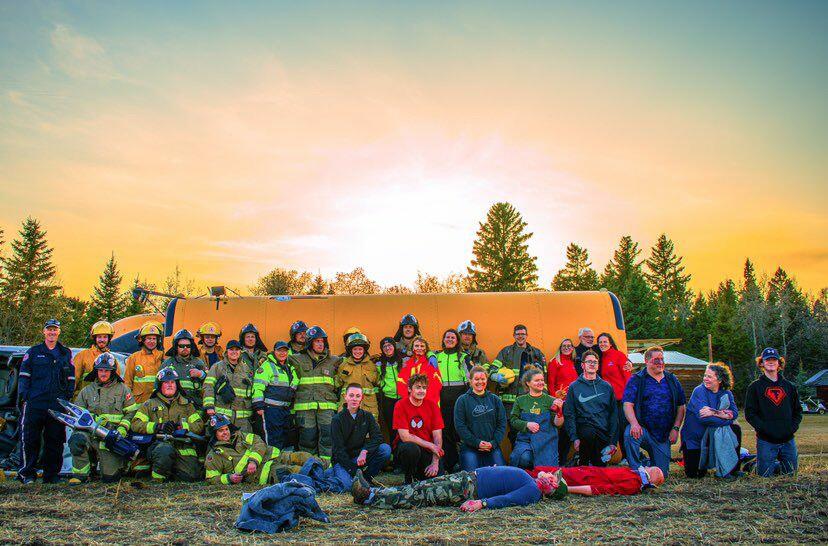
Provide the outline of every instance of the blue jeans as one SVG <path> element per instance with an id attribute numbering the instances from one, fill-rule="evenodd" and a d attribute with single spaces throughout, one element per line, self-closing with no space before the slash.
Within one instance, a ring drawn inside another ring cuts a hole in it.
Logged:
<path id="1" fill-rule="evenodd" d="M 796 472 L 798 468 L 798 451 L 794 438 L 785 443 L 773 443 L 757 438 L 757 458 L 756 467 L 757 473 L 761 476 L 768 477 L 780 474 L 786 474 Z"/>
<path id="2" fill-rule="evenodd" d="M 481 467 L 496 466 L 505 466 L 505 461 L 502 453 L 499 447 L 493 446 L 492 452 L 483 452 L 469 448 L 465 445 L 461 445 L 460 452 L 460 462 L 462 471 L 473 471 Z"/>
<path id="3" fill-rule="evenodd" d="M 624 431 L 624 443 L 630 468 L 636 469 L 644 465 L 642 459 L 641 449 L 645 450 L 649 456 L 652 465 L 659 467 L 666 478 L 669 472 L 670 461 L 671 457 L 671 445 L 669 439 L 663 442 L 659 442 L 654 439 L 646 429 L 642 427 L 643 432 L 639 439 L 634 439 L 629 432 L 631 428 L 629 424 Z"/>
<path id="4" fill-rule="evenodd" d="M 362 469 L 364 477 L 369 480 L 378 474 L 383 469 L 390 459 L 391 455 L 391 449 L 388 444 L 382 443 L 375 449 L 368 452 L 365 465 Z M 336 463 L 337 470 L 345 471 L 344 467 Z M 352 459 L 355 464 L 358 456 Z"/>

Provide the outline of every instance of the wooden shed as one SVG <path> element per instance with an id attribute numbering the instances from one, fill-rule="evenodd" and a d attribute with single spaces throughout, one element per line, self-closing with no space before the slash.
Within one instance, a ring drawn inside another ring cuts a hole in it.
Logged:
<path id="1" fill-rule="evenodd" d="M 680 381 L 687 397 L 689 398 L 694 388 L 702 383 L 702 378 L 708 362 L 677 351 L 664 351 L 665 368 L 676 375 Z M 629 360 L 639 369 L 644 365 L 644 353 L 629 353 Z"/>

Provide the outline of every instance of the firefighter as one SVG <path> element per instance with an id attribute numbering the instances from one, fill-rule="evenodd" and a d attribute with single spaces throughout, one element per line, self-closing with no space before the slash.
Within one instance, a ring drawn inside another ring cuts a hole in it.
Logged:
<path id="1" fill-rule="evenodd" d="M 352 384 L 361 385 L 363 394 L 362 402 L 360 407 L 373 415 L 375 419 L 379 422 L 379 409 L 377 399 L 377 395 L 380 386 L 379 371 L 368 354 L 370 343 L 367 337 L 360 333 L 354 333 L 347 339 L 345 357 L 339 367 L 337 377 L 337 386 L 343 387 L 339 406 L 345 405 L 345 387 Z"/>
<path id="2" fill-rule="evenodd" d="M 349 338 L 354 334 L 361 334 L 360 328 L 353 326 L 344 331 L 343 338 L 343 352 L 339 356 L 343 358 L 343 359 L 348 356 L 347 347 L 347 343 Z"/>
<path id="3" fill-rule="evenodd" d="M 134 396 L 136 403 L 141 404 L 148 400 L 153 391 L 156 377 L 162 366 L 163 352 L 160 348 L 163 332 L 160 322 L 148 321 L 142 325 L 136 338 L 140 346 L 139 350 L 129 356 L 126 362 L 124 380 L 126 385 Z"/>
<path id="4" fill-rule="evenodd" d="M 76 398 L 82 389 L 89 384 L 85 379 L 93 370 L 94 364 L 99 355 L 110 351 L 109 347 L 114 333 L 113 325 L 106 321 L 98 321 L 93 324 L 90 331 L 91 347 L 87 348 L 80 352 L 74 357 L 73 361 L 75 369 L 75 390 L 74 397 Z M 94 374 L 92 374 L 92 379 L 94 382 Z"/>
<path id="5" fill-rule="evenodd" d="M 301 321 L 295 321 L 291 326 L 289 332 L 289 345 L 288 354 L 290 355 L 297 354 L 303 351 L 305 346 L 306 334 L 308 328 L 305 322 Z"/>
<path id="6" fill-rule="evenodd" d="M 476 336 L 476 325 L 471 320 L 467 320 L 460 323 L 457 329 L 460 336 L 460 345 L 462 352 L 466 353 L 470 357 L 472 366 L 479 365 L 488 368 L 489 364 L 489 359 L 483 350 L 478 346 Z"/>
<path id="7" fill-rule="evenodd" d="M 253 370 L 246 361 L 241 359 L 242 348 L 238 341 L 232 340 L 228 343 L 225 357 L 215 365 L 211 367 L 204 382 L 204 404 L 205 412 L 209 417 L 218 414 L 226 416 L 236 428 L 246 433 L 252 432 L 252 404 Z"/>
<path id="8" fill-rule="evenodd" d="M 202 406 L 202 386 L 207 376 L 206 367 L 203 360 L 199 358 L 200 354 L 194 338 L 188 330 L 182 328 L 174 335 L 172 346 L 166 353 L 167 357 L 163 363 L 163 367 L 173 367 L 179 376 L 179 385 L 186 397 L 200 410 Z"/>
<path id="9" fill-rule="evenodd" d="M 295 425 L 293 413 L 291 407 L 294 401 L 298 382 L 298 377 L 295 371 L 288 362 L 289 350 L 289 344 L 283 341 L 278 341 L 274 346 L 273 352 L 269 353 L 257 369 L 254 375 L 253 394 L 253 407 L 263 420 L 264 438 L 267 445 L 282 449 L 292 444 L 288 440 Z"/>
<path id="10" fill-rule="evenodd" d="M 238 340 L 242 346 L 242 351 L 241 358 L 247 362 L 252 370 L 256 369 L 261 361 L 266 357 L 267 348 L 260 336 L 258 329 L 251 323 L 249 323 L 241 329 Z"/>
<path id="11" fill-rule="evenodd" d="M 394 336 L 395 343 L 400 354 L 404 357 L 413 355 L 412 347 L 412 343 L 415 337 L 420 336 L 420 328 L 417 318 L 412 314 L 406 314 L 401 319 L 396 333 Z"/>
<path id="12" fill-rule="evenodd" d="M 299 446 L 301 450 L 318 455 L 324 460 L 330 462 L 332 446 L 330 432 L 331 419 L 338 408 L 338 396 L 335 379 L 342 358 L 330 355 L 327 333 L 320 327 L 315 325 L 306 331 L 306 343 L 304 352 L 289 356 L 288 361 L 298 375 L 298 385 L 294 407 L 299 433 Z"/>
<path id="13" fill-rule="evenodd" d="M 250 485 L 266 485 L 279 483 L 282 476 L 299 472 L 306 461 L 312 458 L 310 454 L 302 452 L 282 452 L 278 447 L 269 447 L 255 434 L 242 432 L 236 429 L 225 415 L 217 414 L 211 420 L 210 424 L 213 431 L 213 438 L 205 460 L 205 476 L 208 483 L 229 485 L 243 483 Z"/>
<path id="14" fill-rule="evenodd" d="M 222 334 L 221 328 L 216 322 L 206 322 L 198 328 L 196 335 L 198 338 L 198 348 L 206 365 L 208 370 L 217 362 L 221 360 L 224 356 L 224 349 L 217 343 Z"/>
<path id="15" fill-rule="evenodd" d="M 96 422 L 108 428 L 117 430 L 125 438 L 134 414 L 140 406 L 135 401 L 133 396 L 117 372 L 117 362 L 111 353 L 102 353 L 95 360 L 92 371 L 84 378 L 88 385 L 78 394 L 75 404 L 90 412 L 95 418 Z M 126 462 L 122 457 L 108 450 L 99 438 L 92 437 L 89 433 L 81 431 L 73 431 L 68 442 L 69 448 L 72 455 L 72 475 L 69 484 L 78 484 L 87 481 L 92 465 L 90 454 L 99 462 L 102 482 L 116 482 L 120 477 Z"/>
<path id="16" fill-rule="evenodd" d="M 131 429 L 133 433 L 155 435 L 155 439 L 148 448 L 147 457 L 151 465 L 152 479 L 162 481 L 172 479 L 179 479 L 185 481 L 197 481 L 202 479 L 203 474 L 195 447 L 187 433 L 199 435 L 204 433 L 204 424 L 199 413 L 192 402 L 185 397 L 180 386 L 178 373 L 172 368 L 164 368 L 158 373 L 155 388 L 149 400 L 138 409 L 131 423 Z"/>

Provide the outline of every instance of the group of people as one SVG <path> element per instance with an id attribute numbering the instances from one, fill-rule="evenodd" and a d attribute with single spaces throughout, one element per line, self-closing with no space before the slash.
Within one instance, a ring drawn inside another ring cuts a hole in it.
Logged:
<path id="1" fill-rule="evenodd" d="M 207 321 L 195 333 L 177 331 L 167 352 L 162 351 L 163 327 L 149 320 L 138 331 L 139 350 L 128 357 L 123 379 L 109 347 L 115 329 L 108 322 L 97 322 L 90 331 L 91 346 L 74 357 L 59 341 L 60 323 L 53 318 L 44 325 L 44 342 L 28 349 L 19 372 L 22 460 L 18 478 L 24 483 L 34 482 L 39 452 L 44 482 L 58 481 L 66 429 L 48 413 L 61 410 L 58 399 L 70 399 L 93 414 L 97 422 L 127 437 L 149 439 L 145 460 L 130 465 L 88 432 L 74 431 L 67 442 L 73 458 L 72 483 L 84 483 L 96 471 L 103 480 L 117 480 L 126 472 L 147 472 L 154 480 L 205 480 L 219 484 L 273 484 L 314 457 L 352 481 L 355 502 L 386 508 L 460 503 L 466 511 L 535 502 L 544 496 L 559 498 L 565 494 L 631 494 L 662 483 L 670 471 L 671 447 L 680 439 L 686 475 L 699 478 L 714 468 L 718 477 L 739 477 L 741 436 L 729 367 L 712 363 L 688 400 L 678 379 L 665 368 L 663 348 L 651 347 L 644 353 L 645 367 L 637 372 L 609 334 L 581 328 L 577 341 L 563 339 L 551 360 L 529 342 L 527 326 L 519 324 L 513 328 L 514 343 L 502 348 L 491 362 L 477 343 L 477 326 L 469 319 L 443 333 L 440 350 L 432 351 L 414 315 L 401 318 L 395 335 L 380 339 L 378 354 L 370 355 L 371 342 L 356 326 L 343 333 L 344 354 L 332 355 L 325 330 L 294 321 L 286 338 L 268 350 L 254 324 L 247 325 L 222 347 L 220 325 Z M 745 418 L 757 431 L 757 472 L 764 476 L 797 470 L 795 433 L 802 418 L 796 388 L 781 375 L 785 361 L 770 347 L 756 360 L 762 375 L 747 390 Z M 403 487 L 375 488 L 372 479 L 390 464 L 404 475 Z M 506 437 L 512 447 L 508 460 L 500 449 Z M 627 465 L 606 468 L 624 459 Z"/>

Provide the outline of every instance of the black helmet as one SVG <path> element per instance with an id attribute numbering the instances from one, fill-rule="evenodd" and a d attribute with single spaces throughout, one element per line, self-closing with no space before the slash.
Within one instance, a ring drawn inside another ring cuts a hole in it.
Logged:
<path id="1" fill-rule="evenodd" d="M 306 335 L 305 349 L 308 350 L 312 347 L 312 342 L 316 339 L 324 339 L 325 343 L 325 349 L 329 349 L 328 337 L 325 331 L 321 327 L 317 326 L 313 326 L 307 330 Z"/>
<path id="2" fill-rule="evenodd" d="M 169 381 L 174 381 L 176 385 L 176 394 L 181 393 L 180 380 L 179 375 L 173 367 L 169 366 L 160 370 L 156 376 L 153 395 L 154 396 L 159 393 L 162 383 Z"/>
<path id="3" fill-rule="evenodd" d="M 199 357 L 200 353 L 194 337 L 187 329 L 180 329 L 174 336 L 172 345 L 165 354 L 172 357 L 177 356 L 177 346 L 179 341 L 184 340 L 188 340 L 191 345 L 191 356 L 195 357 Z"/>
<path id="4" fill-rule="evenodd" d="M 229 418 L 223 414 L 215 413 L 210 419 L 209 424 L 213 431 L 214 431 L 225 426 L 230 426 L 231 422 Z"/>
<path id="5" fill-rule="evenodd" d="M 459 324 L 457 330 L 459 334 L 471 334 L 473 337 L 473 343 L 477 343 L 476 336 L 476 326 L 474 322 L 470 320 L 465 320 Z"/>
<path id="6" fill-rule="evenodd" d="M 113 372 L 113 376 L 117 381 L 122 381 L 117 372 L 118 364 L 113 354 L 109 352 L 104 352 L 97 357 L 94 362 L 92 371 L 88 373 L 84 379 L 89 382 L 94 381 L 97 377 L 97 370 L 107 370 Z"/>
<path id="7" fill-rule="evenodd" d="M 239 341 L 242 345 L 243 348 L 247 348 L 244 343 L 244 338 L 246 334 L 251 333 L 255 334 L 255 342 L 254 349 L 262 351 L 267 353 L 267 348 L 260 336 L 259 330 L 251 323 L 249 323 L 241 329 L 239 336 Z"/>
<path id="8" fill-rule="evenodd" d="M 403 339 L 403 327 L 409 325 L 414 326 L 414 336 L 421 335 L 420 332 L 419 324 L 416 318 L 413 314 L 405 314 L 401 319 L 399 324 L 398 329 L 394 336 L 394 341 L 399 341 Z"/>
<path id="9" fill-rule="evenodd" d="M 419 324 L 416 318 L 413 314 L 406 314 L 401 318 L 400 322 L 400 326 L 412 325 L 418 328 Z"/>
<path id="10" fill-rule="evenodd" d="M 292 342 L 295 335 L 301 332 L 306 332 L 308 329 L 308 327 L 304 321 L 299 320 L 293 323 L 290 328 L 290 338 Z"/>

